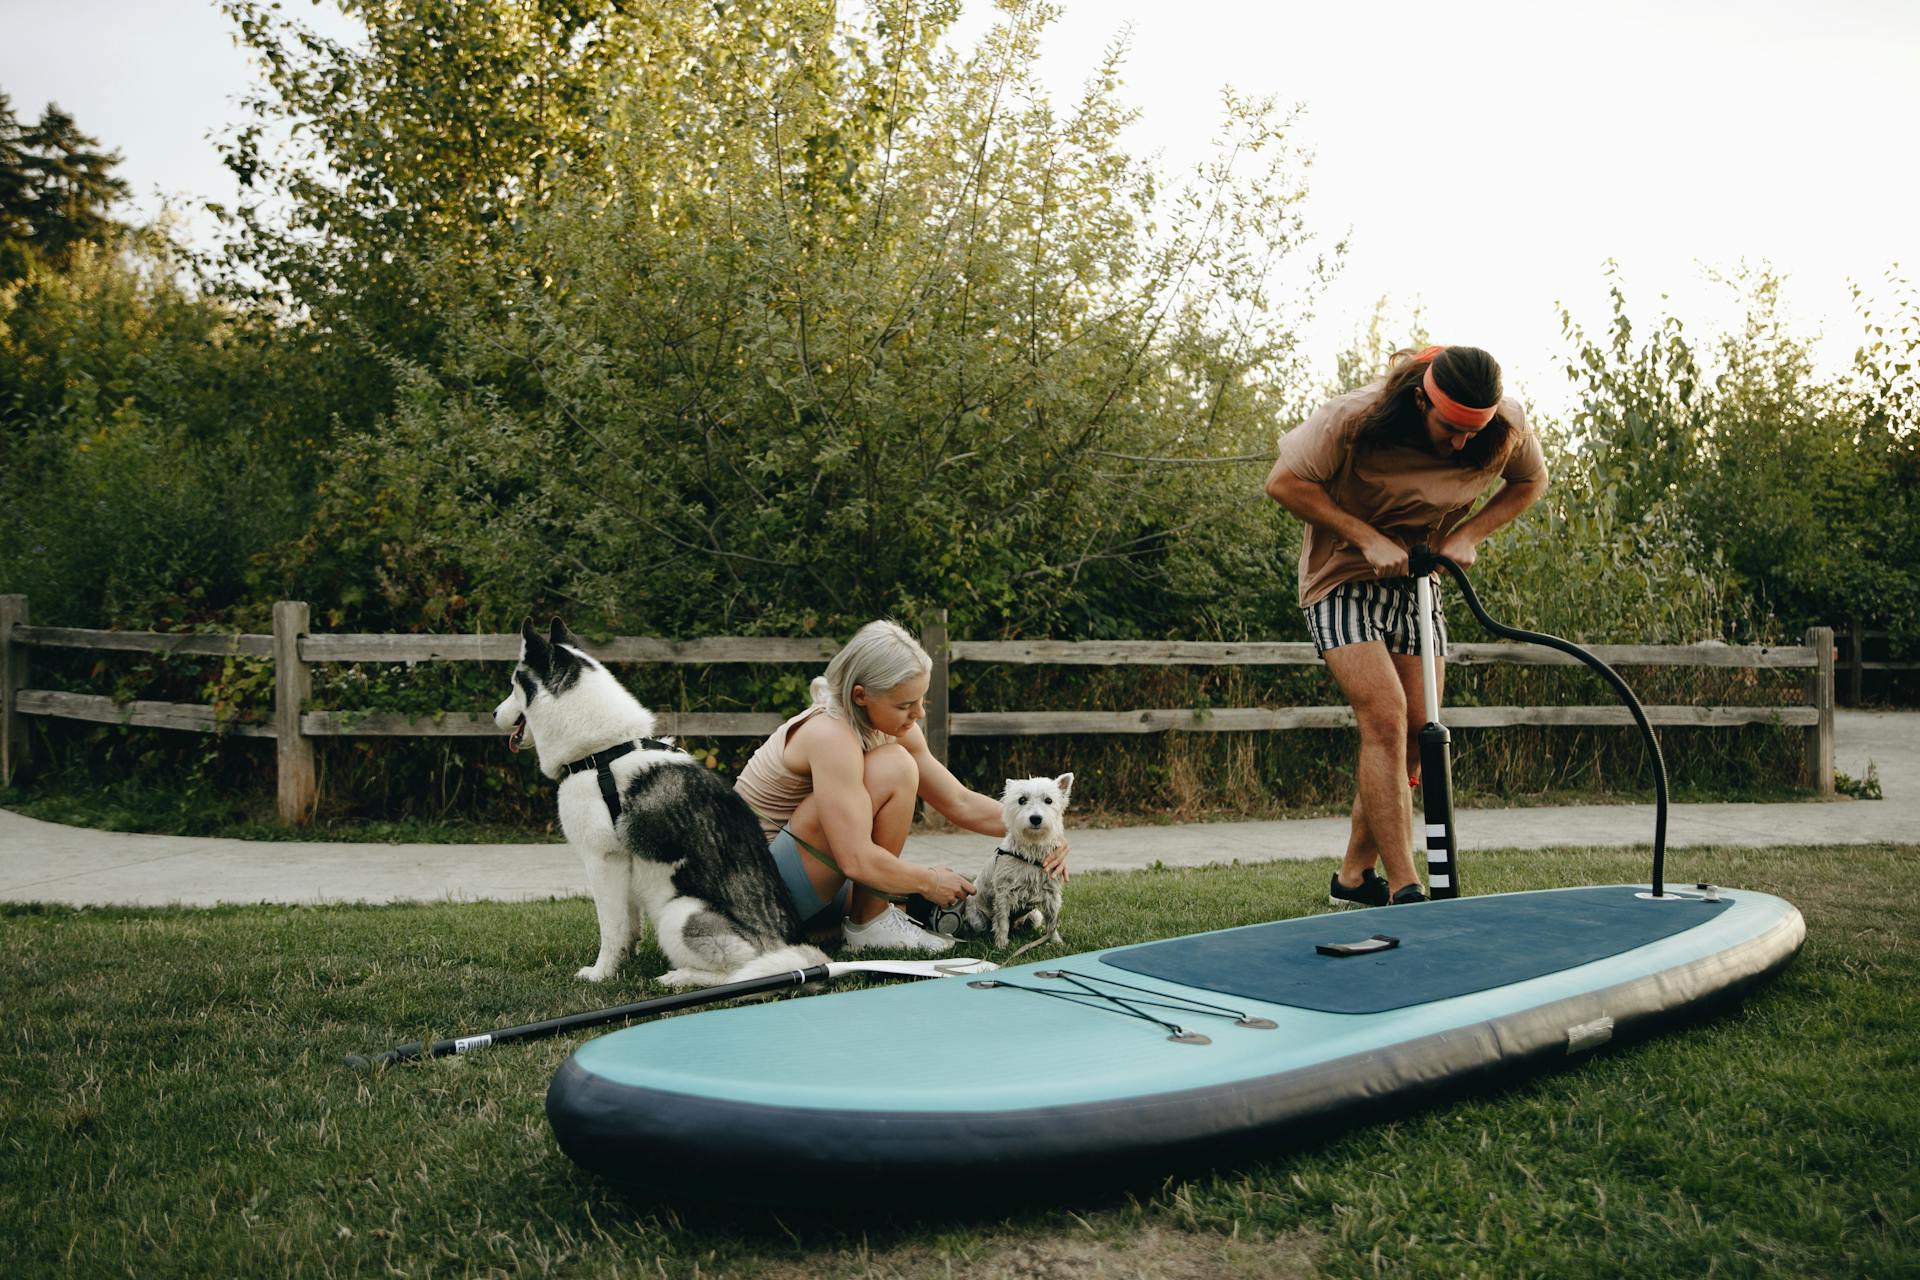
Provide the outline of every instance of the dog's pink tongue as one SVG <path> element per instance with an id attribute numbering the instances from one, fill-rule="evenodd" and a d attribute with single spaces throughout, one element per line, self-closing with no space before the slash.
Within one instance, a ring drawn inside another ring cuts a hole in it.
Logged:
<path id="1" fill-rule="evenodd" d="M 510 750 L 516 753 L 522 749 L 521 742 L 526 726 L 525 716 L 520 716 L 510 733 L 508 745 Z"/>

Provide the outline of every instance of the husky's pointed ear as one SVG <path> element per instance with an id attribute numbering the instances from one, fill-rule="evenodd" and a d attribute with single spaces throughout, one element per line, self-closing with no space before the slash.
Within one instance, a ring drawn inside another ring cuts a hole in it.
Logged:
<path id="1" fill-rule="evenodd" d="M 554 616 L 551 621 L 549 635 L 549 643 L 556 647 L 563 644 L 577 649 L 582 647 L 579 639 L 558 616 Z"/>
<path id="2" fill-rule="evenodd" d="M 544 666 L 546 660 L 547 642 L 534 627 L 529 617 L 524 619 L 521 633 L 522 643 L 521 659 L 536 667 Z"/>
<path id="3" fill-rule="evenodd" d="M 1063 803 L 1067 801 L 1070 795 L 1074 777 L 1073 773 L 1069 772 L 1058 776 L 1053 780 L 1055 785 L 1060 791 Z"/>

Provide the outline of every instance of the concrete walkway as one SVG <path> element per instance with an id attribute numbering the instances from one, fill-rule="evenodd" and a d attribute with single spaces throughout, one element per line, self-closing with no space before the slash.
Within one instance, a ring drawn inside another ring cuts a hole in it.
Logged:
<path id="1" fill-rule="evenodd" d="M 584 895 L 578 859 L 563 845 L 367 845 L 325 842 L 286 843 L 112 833 L 45 823 L 0 810 L 0 900 L 95 905 L 513 900 Z M 1837 712 L 1836 767 L 1853 778 L 1864 778 L 1871 761 L 1886 797 L 1879 801 L 1673 805 L 1669 817 L 1668 847 L 1707 844 L 1750 846 L 1920 841 L 1920 712 Z M 1337 859 L 1347 846 L 1347 818 L 1073 830 L 1074 869 L 1102 870 L 1294 859 Z M 1460 850 L 1560 845 L 1632 846 L 1650 844 L 1653 818 L 1648 806 L 1577 806 L 1505 810 L 1462 810 L 1456 815 Z M 970 833 L 914 836 L 907 856 L 924 864 L 944 863 L 969 874 L 986 860 L 993 842 Z"/>

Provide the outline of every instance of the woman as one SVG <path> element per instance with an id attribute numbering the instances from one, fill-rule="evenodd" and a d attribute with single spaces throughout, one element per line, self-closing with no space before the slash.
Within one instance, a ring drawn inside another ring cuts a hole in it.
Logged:
<path id="1" fill-rule="evenodd" d="M 960 827 L 994 837 L 1006 835 L 1000 802 L 966 788 L 931 754 L 921 729 L 932 661 L 911 633 L 884 619 L 862 627 L 812 684 L 813 705 L 781 726 L 756 752 L 736 781 L 736 790 L 760 816 L 777 866 L 810 932 L 839 921 L 848 947 L 946 951 L 953 941 L 919 926 L 890 899 L 916 893 L 939 907 L 955 906 L 975 891 L 967 880 L 945 867 L 922 867 L 901 859 L 918 797 Z M 1064 847 L 1046 869 L 1063 880 L 1066 876 Z"/>
<path id="2" fill-rule="evenodd" d="M 1416 353 L 1397 353 L 1386 378 L 1331 401 L 1280 440 L 1279 455 L 1266 483 L 1267 494 L 1306 523 L 1299 568 L 1299 599 L 1316 647 L 1355 713 L 1361 739 L 1350 845 L 1328 893 L 1334 905 L 1387 905 L 1425 900 L 1411 852 L 1413 821 L 1410 793 L 1399 778 L 1418 784 L 1418 738 L 1424 706 L 1414 581 L 1407 576 L 1409 548 L 1423 542 L 1464 569 L 1474 563 L 1478 543 L 1540 499 L 1548 484 L 1543 451 L 1517 400 L 1502 395 L 1500 367 L 1479 348 L 1430 346 Z M 1441 684 L 1446 640 L 1436 584 L 1434 614 L 1436 682 Z M 1495 480 L 1504 482 L 1476 513 L 1472 506 Z"/>

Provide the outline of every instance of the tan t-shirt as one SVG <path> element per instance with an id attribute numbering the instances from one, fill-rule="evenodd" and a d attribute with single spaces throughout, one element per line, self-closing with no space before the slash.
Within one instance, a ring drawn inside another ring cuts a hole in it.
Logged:
<path id="1" fill-rule="evenodd" d="M 1331 400 L 1279 441 L 1279 460 L 1298 478 L 1322 485 L 1337 506 L 1407 547 L 1424 541 L 1433 546 L 1466 518 L 1476 500 L 1496 478 L 1514 483 L 1544 478 L 1547 469 L 1542 448 L 1519 403 L 1509 396 L 1500 401 L 1500 412 L 1513 427 L 1504 457 L 1495 457 L 1484 469 L 1473 469 L 1422 448 L 1396 445 L 1355 452 L 1352 443 L 1366 411 L 1383 388 L 1384 379 Z M 1312 523 L 1306 524 L 1299 569 L 1300 606 L 1309 607 L 1346 582 L 1372 578 L 1372 571 L 1360 549 Z"/>

